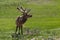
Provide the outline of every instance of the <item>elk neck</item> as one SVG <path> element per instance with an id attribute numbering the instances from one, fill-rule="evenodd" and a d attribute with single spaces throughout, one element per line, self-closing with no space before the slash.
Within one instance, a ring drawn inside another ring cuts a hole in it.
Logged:
<path id="1" fill-rule="evenodd" d="M 27 19 L 26 16 L 23 16 L 23 20 L 21 21 L 26 22 Z"/>

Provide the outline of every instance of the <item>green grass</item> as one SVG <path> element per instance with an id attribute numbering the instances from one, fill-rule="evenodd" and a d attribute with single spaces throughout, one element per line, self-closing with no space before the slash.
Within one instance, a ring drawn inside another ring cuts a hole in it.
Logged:
<path id="1" fill-rule="evenodd" d="M 29 4 L 26 3 L 26 2 L 23 3 L 22 4 L 25 8 L 31 8 L 31 12 L 30 12 L 33 15 L 32 18 L 29 18 L 26 23 L 24 24 L 24 27 L 26 27 L 26 28 L 31 28 L 32 30 L 33 28 L 37 28 L 41 30 L 49 30 L 49 29 L 60 28 L 60 0 L 51 0 L 51 2 L 49 3 L 44 4 L 44 2 L 40 3 L 39 4 L 35 2 L 36 3 L 32 2 L 32 3 L 29 2 Z M 9 31 L 15 31 L 15 27 L 16 25 L 15 24 L 16 18 L 21 15 L 22 13 L 18 11 L 18 10 L 16 9 L 18 5 L 20 3 L 19 1 L 21 0 L 18 1 L 16 0 L 16 3 L 15 0 L 12 0 L 12 1 L 11 0 L 8 0 L 8 1 L 7 0 L 0 0 L 0 32 L 9 32 Z M 5 1 L 7 1 L 6 3 Z M 51 2 L 53 2 L 51 3 Z M 4 35 L 2 34 L 2 35 Z M 0 34 L 1 35 L 1 34 Z"/>

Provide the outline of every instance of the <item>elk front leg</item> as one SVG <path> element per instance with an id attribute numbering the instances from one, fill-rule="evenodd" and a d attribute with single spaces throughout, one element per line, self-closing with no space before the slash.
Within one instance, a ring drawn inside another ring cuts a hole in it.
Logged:
<path id="1" fill-rule="evenodd" d="M 16 30 L 15 33 L 17 33 L 18 27 L 19 26 L 16 26 Z"/>
<path id="2" fill-rule="evenodd" d="M 18 34 L 20 35 L 20 27 L 19 25 L 19 30 Z"/>
<path id="3" fill-rule="evenodd" d="M 23 26 L 21 24 L 21 33 L 23 36 Z"/>

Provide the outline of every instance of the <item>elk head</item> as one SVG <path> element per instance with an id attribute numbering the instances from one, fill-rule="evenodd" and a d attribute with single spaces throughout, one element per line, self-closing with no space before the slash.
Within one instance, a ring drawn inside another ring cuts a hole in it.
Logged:
<path id="1" fill-rule="evenodd" d="M 32 10 L 30 9 L 23 8 L 21 5 L 21 7 L 17 7 L 17 8 L 21 13 L 22 11 L 23 16 L 25 16 L 27 18 L 32 17 L 32 15 L 28 13 Z"/>

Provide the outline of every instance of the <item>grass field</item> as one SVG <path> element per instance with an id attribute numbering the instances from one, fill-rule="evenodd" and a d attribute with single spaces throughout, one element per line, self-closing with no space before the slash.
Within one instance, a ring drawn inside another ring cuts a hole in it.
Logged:
<path id="1" fill-rule="evenodd" d="M 26 1 L 22 0 L 17 0 L 19 1 L 15 0 L 0 0 L 0 39 L 2 40 L 6 39 L 7 40 L 8 38 L 7 39 L 8 35 L 10 36 L 10 34 L 12 33 L 8 34 L 9 32 L 14 32 L 15 31 L 15 27 L 16 25 L 15 24 L 16 18 L 22 14 L 21 12 L 20 12 L 16 9 L 19 3 L 19 5 L 23 5 L 25 8 L 31 8 L 31 12 L 30 12 L 33 16 L 33 17 L 28 19 L 28 21 L 24 24 L 24 28 L 36 29 L 36 28 L 43 31 L 46 30 L 55 29 L 60 28 L 60 0 L 30 0 L 32 1 L 28 0 L 29 1 L 25 0 Z M 6 31 L 7 33 L 7 34 L 4 34 Z M 21 4 L 20 3 L 21 1 Z M 23 2 L 23 3 L 22 4 L 22 2 Z M 11 40 L 11 39 L 10 38 L 10 40 Z"/>

